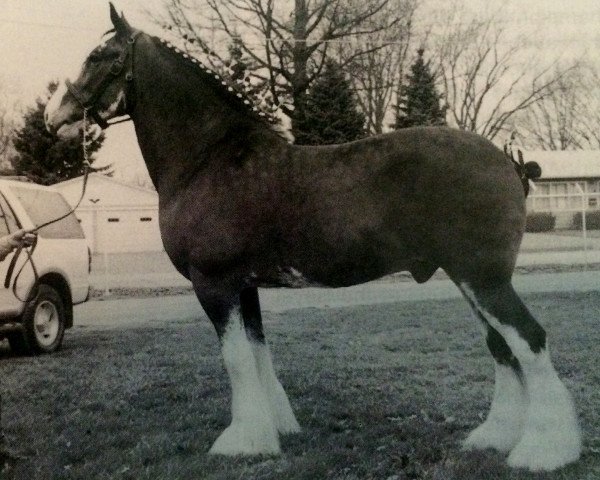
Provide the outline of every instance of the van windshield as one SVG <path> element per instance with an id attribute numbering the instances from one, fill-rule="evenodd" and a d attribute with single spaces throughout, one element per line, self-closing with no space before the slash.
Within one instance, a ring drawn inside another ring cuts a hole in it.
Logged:
<path id="1" fill-rule="evenodd" d="M 32 221 L 35 225 L 39 225 L 68 213 L 71 208 L 69 205 L 59 193 L 46 190 L 15 187 L 10 188 L 18 198 Z M 74 214 L 71 214 L 63 219 L 40 229 L 38 233 L 42 238 L 59 239 L 85 238 L 83 231 L 77 219 Z"/>

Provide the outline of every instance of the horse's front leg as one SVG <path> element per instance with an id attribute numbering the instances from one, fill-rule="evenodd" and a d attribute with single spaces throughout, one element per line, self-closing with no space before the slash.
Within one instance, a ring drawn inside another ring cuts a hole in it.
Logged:
<path id="1" fill-rule="evenodd" d="M 272 414 L 277 430 L 282 434 L 299 432 L 300 428 L 291 407 L 288 397 L 275 372 L 269 347 L 264 334 L 258 291 L 256 287 L 250 287 L 243 290 L 240 295 L 242 315 L 247 335 L 253 350 L 261 384 L 270 404 Z"/>
<path id="2" fill-rule="evenodd" d="M 209 452 L 213 454 L 236 455 L 276 454 L 280 452 L 278 435 L 267 397 L 262 387 L 253 350 L 245 331 L 240 304 L 240 292 L 233 288 L 224 284 L 209 283 L 200 274 L 192 274 L 192 280 L 197 297 L 216 330 L 220 341 L 223 360 L 230 379 L 232 395 L 231 410 L 231 423 L 216 440 Z"/>

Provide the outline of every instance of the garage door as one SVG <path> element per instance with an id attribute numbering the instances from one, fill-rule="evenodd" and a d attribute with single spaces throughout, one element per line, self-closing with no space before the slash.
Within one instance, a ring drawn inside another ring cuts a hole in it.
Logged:
<path id="1" fill-rule="evenodd" d="M 156 210 L 112 210 L 110 211 L 98 212 L 97 245 L 96 253 L 159 251 L 163 249 L 158 226 L 158 214 Z"/>

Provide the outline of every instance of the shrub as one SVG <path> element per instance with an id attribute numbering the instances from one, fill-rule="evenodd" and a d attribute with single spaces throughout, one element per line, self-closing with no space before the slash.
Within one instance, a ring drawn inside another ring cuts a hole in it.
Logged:
<path id="1" fill-rule="evenodd" d="M 596 230 L 600 229 L 600 211 L 593 211 L 591 212 L 586 212 L 586 229 L 591 230 Z M 573 228 L 578 229 L 578 230 L 582 229 L 582 212 L 577 212 L 573 218 Z"/>
<path id="2" fill-rule="evenodd" d="M 550 213 L 542 212 L 536 213 L 531 213 L 527 215 L 526 220 L 526 232 L 546 232 L 554 230 L 555 225 L 556 221 L 556 217 Z"/>

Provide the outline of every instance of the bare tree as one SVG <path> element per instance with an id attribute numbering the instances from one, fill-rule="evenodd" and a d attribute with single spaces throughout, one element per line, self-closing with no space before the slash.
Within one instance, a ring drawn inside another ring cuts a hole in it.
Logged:
<path id="1" fill-rule="evenodd" d="M 282 111 L 292 119 L 301 115 L 307 89 L 322 70 L 325 60 L 336 43 L 350 38 L 371 35 L 390 29 L 400 21 L 403 12 L 379 18 L 379 22 L 369 22 L 387 7 L 391 0 L 364 0 L 360 2 L 345 0 L 295 0 L 288 2 L 267 0 L 166 0 L 167 19 L 165 23 L 179 36 L 198 45 L 201 50 L 212 55 L 223 58 L 223 52 L 212 46 L 211 38 L 241 39 L 238 44 L 252 64 L 247 66 L 254 81 L 265 86 L 274 102 L 282 105 Z M 363 46 L 364 50 L 346 58 L 344 62 L 350 62 L 362 54 L 382 47 Z M 291 101 L 286 105 L 284 100 Z"/>
<path id="2" fill-rule="evenodd" d="M 350 73 L 360 106 L 367 120 L 367 128 L 370 133 L 377 134 L 384 132 L 385 123 L 395 92 L 403 79 L 413 32 L 412 24 L 417 6 L 417 0 L 392 0 L 378 14 L 374 16 L 366 23 L 376 25 L 385 23 L 385 19 L 395 16 L 399 16 L 399 21 L 391 27 L 382 31 L 377 31 L 367 37 L 363 36 L 350 37 L 338 45 L 338 56 L 346 66 Z"/>
<path id="3" fill-rule="evenodd" d="M 556 62 L 540 67 L 525 38 L 518 35 L 508 34 L 501 13 L 493 13 L 484 17 L 471 15 L 463 9 L 457 8 L 455 3 L 454 9 L 447 12 L 447 17 L 439 34 L 434 37 L 432 51 L 438 51 L 438 74 L 445 93 L 450 123 L 462 129 L 476 132 L 492 140 L 502 131 L 506 129 L 515 115 L 544 100 L 557 87 L 560 80 L 570 69 L 559 70 Z"/>
<path id="4" fill-rule="evenodd" d="M 580 85 L 579 94 L 580 101 L 578 103 L 580 107 L 578 111 L 580 112 L 577 119 L 578 129 L 578 134 L 583 140 L 583 148 L 600 149 L 600 75 L 597 69 L 588 68 L 586 74 L 582 75 L 582 81 Z"/>
<path id="5" fill-rule="evenodd" d="M 517 117 L 515 128 L 518 132 L 524 145 L 533 148 L 540 148 L 544 150 L 563 150 L 591 148 L 595 149 L 600 148 L 600 92 L 597 74 L 586 66 L 582 65 L 567 75 L 560 76 L 551 92 L 541 101 L 533 105 Z"/>

